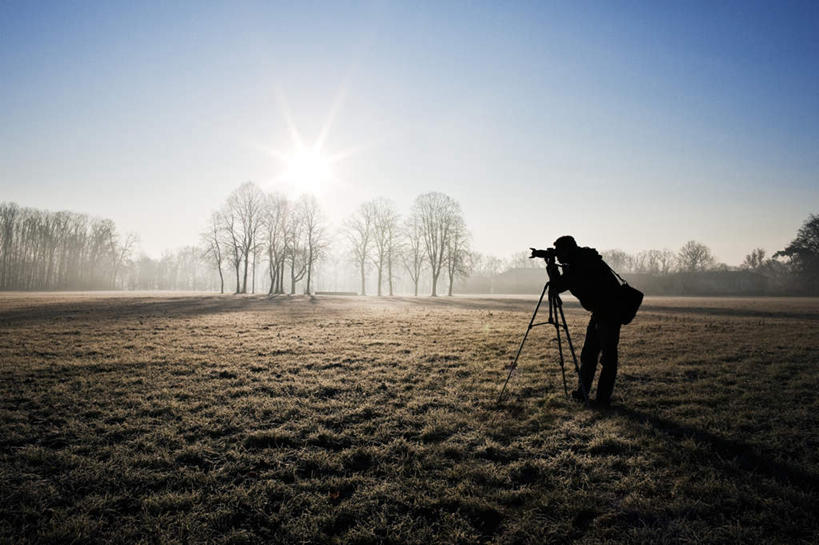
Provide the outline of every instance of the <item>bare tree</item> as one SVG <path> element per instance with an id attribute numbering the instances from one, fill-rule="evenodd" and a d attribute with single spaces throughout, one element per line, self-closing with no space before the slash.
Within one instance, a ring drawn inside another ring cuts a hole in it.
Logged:
<path id="1" fill-rule="evenodd" d="M 359 207 L 345 223 L 344 233 L 349 242 L 354 262 L 358 265 L 360 271 L 361 289 L 361 295 L 366 295 L 366 268 L 371 256 L 374 224 L 376 215 L 374 206 L 372 202 L 366 202 Z"/>
<path id="2" fill-rule="evenodd" d="M 691 240 L 684 244 L 678 253 L 678 261 L 681 272 L 690 272 L 706 270 L 714 264 L 715 260 L 709 248 L 703 244 L 697 241 Z"/>
<path id="3" fill-rule="evenodd" d="M 288 214 L 285 238 L 286 242 L 286 258 L 289 263 L 291 288 L 289 293 L 293 296 L 296 292 L 296 284 L 305 276 L 307 269 L 306 254 L 304 242 L 304 218 L 301 210 L 295 209 L 292 214 Z"/>
<path id="4" fill-rule="evenodd" d="M 257 185 L 252 182 L 245 182 L 229 196 L 227 205 L 235 221 L 236 239 L 239 245 L 239 252 L 243 261 L 243 278 L 241 292 L 247 293 L 247 278 L 251 255 L 257 251 L 258 239 L 258 232 L 262 222 L 263 208 L 265 199 L 264 195 Z"/>
<path id="5" fill-rule="evenodd" d="M 657 255 L 659 267 L 659 272 L 662 274 L 669 274 L 675 269 L 677 262 L 677 258 L 675 253 L 669 249 L 662 249 Z"/>
<path id="6" fill-rule="evenodd" d="M 638 252 L 631 260 L 631 271 L 636 273 L 659 274 L 667 274 L 674 269 L 676 261 L 676 256 L 671 250 L 665 249 L 661 250 L 653 249 Z"/>
<path id="7" fill-rule="evenodd" d="M 469 239 L 469 234 L 464 221 L 462 217 L 458 216 L 454 218 L 449 236 L 447 241 L 444 259 L 446 266 L 449 281 L 448 284 L 448 296 L 452 296 L 452 291 L 455 278 L 461 276 L 466 276 L 469 272 L 470 268 Z"/>
<path id="8" fill-rule="evenodd" d="M 302 218 L 304 237 L 305 257 L 305 261 L 307 269 L 305 293 L 311 295 L 311 285 L 312 273 L 314 266 L 318 260 L 322 258 L 327 248 L 326 232 L 323 215 L 315 197 L 311 195 L 305 195 L 300 199 L 299 206 L 299 212 Z"/>
<path id="9" fill-rule="evenodd" d="M 394 283 L 395 277 L 394 270 L 394 266 L 401 252 L 400 220 L 400 216 L 396 211 L 394 215 L 384 222 L 385 238 L 387 250 L 387 267 L 389 296 L 394 296 Z"/>
<path id="10" fill-rule="evenodd" d="M 222 269 L 222 265 L 223 259 L 221 237 L 223 232 L 223 228 L 221 222 L 223 217 L 217 212 L 212 212 L 207 230 L 201 234 L 201 237 L 204 248 L 203 257 L 213 261 L 219 274 L 220 284 L 220 293 L 224 294 L 224 279 Z"/>
<path id="11" fill-rule="evenodd" d="M 91 241 L 89 258 L 89 262 L 96 263 L 111 263 L 112 261 L 110 240 L 115 236 L 115 227 L 114 222 L 108 219 L 102 220 L 97 219 L 92 222 L 91 227 Z M 99 268 L 90 269 L 94 274 L 91 279 L 91 285 L 106 286 L 108 283 L 108 279 L 112 278 L 109 271 L 105 271 Z"/>
<path id="12" fill-rule="evenodd" d="M 659 250 L 645 250 L 639 252 L 634 256 L 633 263 L 633 272 L 655 274 L 659 273 Z"/>
<path id="13" fill-rule="evenodd" d="M 112 261 L 112 287 L 116 288 L 117 277 L 120 271 L 126 264 L 130 258 L 134 247 L 137 241 L 136 235 L 132 233 L 126 235 L 125 240 L 120 244 L 114 228 L 109 233 L 109 245 Z"/>
<path id="14" fill-rule="evenodd" d="M 174 290 L 215 290 L 223 288 L 223 279 L 213 270 L 212 257 L 205 257 L 208 251 L 203 247 L 186 246 L 173 251 L 166 251 L 159 260 L 153 259 L 144 255 L 130 262 L 124 272 L 127 276 L 127 286 L 131 289 L 142 289 L 151 290 L 155 289 Z"/>
<path id="15" fill-rule="evenodd" d="M 624 251 L 619 249 L 614 249 L 600 252 L 605 262 L 613 269 L 620 272 L 632 272 L 634 267 L 635 258 Z"/>
<path id="16" fill-rule="evenodd" d="M 443 193 L 431 192 L 417 196 L 413 206 L 413 214 L 417 216 L 420 223 L 426 256 L 431 270 L 432 282 L 432 296 L 437 296 L 437 284 L 439 276 L 445 262 L 444 256 L 457 218 L 461 216 L 460 207 L 456 201 Z"/>
<path id="17" fill-rule="evenodd" d="M 241 293 L 240 277 L 240 273 L 243 254 L 242 235 L 239 226 L 238 215 L 231 206 L 225 206 L 219 214 L 221 218 L 219 222 L 222 230 L 222 235 L 227 249 L 228 259 L 235 272 L 236 284 L 235 294 Z"/>
<path id="18" fill-rule="evenodd" d="M 754 271 L 760 269 L 765 262 L 765 258 L 766 254 L 765 250 L 761 248 L 755 248 L 750 254 L 746 255 L 744 260 L 741 266 L 741 268 Z"/>
<path id="19" fill-rule="evenodd" d="M 398 241 L 397 235 L 399 220 L 399 216 L 391 201 L 381 198 L 371 201 L 373 214 L 372 229 L 372 237 L 375 252 L 372 257 L 372 261 L 377 271 L 377 295 L 382 296 L 382 281 L 384 268 L 387 267 L 389 290 L 389 294 L 393 295 L 392 263 Z"/>
<path id="20" fill-rule="evenodd" d="M 420 219 L 415 214 L 411 214 L 407 219 L 404 225 L 403 232 L 404 243 L 402 246 L 401 256 L 402 262 L 409 275 L 414 287 L 414 295 L 418 297 L 418 285 L 424 262 L 423 236 L 422 232 Z"/>
<path id="21" fill-rule="evenodd" d="M 269 280 L 270 279 L 269 295 L 283 293 L 283 277 L 285 261 L 287 253 L 287 229 L 290 206 L 289 202 L 285 196 L 276 193 L 267 195 L 263 218 L 264 245 L 267 253 Z"/>
<path id="22" fill-rule="evenodd" d="M 91 221 L 89 217 L 81 214 L 71 214 L 69 231 L 66 236 L 65 253 L 65 274 L 62 287 L 86 287 L 85 275 L 88 275 L 87 262 L 89 238 L 89 228 Z"/>
<path id="23" fill-rule="evenodd" d="M 470 273 L 477 276 L 490 278 L 500 273 L 503 269 L 504 265 L 503 260 L 495 256 L 482 254 L 478 252 L 471 252 L 470 261 L 471 264 L 470 269 L 471 269 Z"/>
<path id="24" fill-rule="evenodd" d="M 0 287 L 7 289 L 13 287 L 13 283 L 12 279 L 13 275 L 12 271 L 14 259 L 13 253 L 14 245 L 14 235 L 17 223 L 17 218 L 20 213 L 19 207 L 14 203 L 4 203 L 0 204 L 0 250 L 2 254 L 0 261 L 2 268 L 0 271 Z"/>

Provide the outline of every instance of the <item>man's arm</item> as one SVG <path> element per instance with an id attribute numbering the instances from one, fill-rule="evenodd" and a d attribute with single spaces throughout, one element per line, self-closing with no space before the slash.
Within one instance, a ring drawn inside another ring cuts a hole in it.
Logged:
<path id="1" fill-rule="evenodd" d="M 534 248 L 530 248 L 531 252 L 530 259 L 537 258 L 542 258 L 546 260 L 547 264 L 547 270 L 550 280 L 550 290 L 554 290 L 557 294 L 568 289 L 569 289 L 569 280 L 565 274 L 561 274 L 559 269 L 554 261 L 554 254 L 551 254 L 551 261 L 549 251 L 545 250 L 539 250 Z"/>
<path id="2" fill-rule="evenodd" d="M 561 273 L 556 264 L 552 263 L 546 266 L 550 281 L 550 290 L 556 293 L 560 293 L 569 289 L 570 285 L 570 276 L 566 273 Z"/>

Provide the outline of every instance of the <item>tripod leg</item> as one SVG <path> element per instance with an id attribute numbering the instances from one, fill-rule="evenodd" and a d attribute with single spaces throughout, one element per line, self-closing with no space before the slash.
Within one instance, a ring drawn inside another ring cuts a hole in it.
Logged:
<path id="1" fill-rule="evenodd" d="M 496 402 L 496 404 L 500 404 L 506 388 L 514 370 L 516 369 L 517 362 L 529 333 L 533 327 L 533 325 L 544 296 L 548 288 L 549 284 L 548 281 L 544 286 L 544 287 L 533 313 L 525 333 L 519 347 L 513 362 L 510 366 L 509 372 L 505 381 L 502 389 Z M 551 317 L 551 307 L 550 309 L 550 319 Z"/>
<path id="2" fill-rule="evenodd" d="M 558 347 L 559 357 L 559 362 L 561 370 L 563 385 L 564 389 L 564 393 L 567 398 L 569 397 L 566 380 L 564 358 L 562 349 L 562 345 L 560 331 L 560 327 L 556 320 L 554 323 L 555 325 L 556 335 Z"/>
<path id="3" fill-rule="evenodd" d="M 571 340 L 569 331 L 562 307 L 562 301 L 559 301 L 557 305 L 560 314 L 562 325 L 566 333 L 566 338 L 572 357 L 577 376 L 580 389 L 587 405 L 589 404 L 589 395 L 583 382 L 578 363 L 574 348 Z"/>

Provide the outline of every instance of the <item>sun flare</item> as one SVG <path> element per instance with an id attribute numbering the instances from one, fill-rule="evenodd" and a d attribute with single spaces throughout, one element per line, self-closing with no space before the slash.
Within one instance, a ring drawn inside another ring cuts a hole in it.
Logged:
<path id="1" fill-rule="evenodd" d="M 319 193 L 333 178 L 329 160 L 322 156 L 317 150 L 308 148 L 297 151 L 293 156 L 288 159 L 284 176 L 285 181 L 306 192 Z"/>

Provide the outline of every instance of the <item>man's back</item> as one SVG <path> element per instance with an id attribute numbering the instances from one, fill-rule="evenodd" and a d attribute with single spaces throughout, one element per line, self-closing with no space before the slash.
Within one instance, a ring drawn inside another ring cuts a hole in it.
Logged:
<path id="1" fill-rule="evenodd" d="M 577 298 L 585 309 L 594 312 L 604 312 L 613 308 L 619 283 L 617 279 L 594 248 L 584 247 L 578 247 L 575 251 L 571 263 L 565 265 L 561 283 Z"/>

